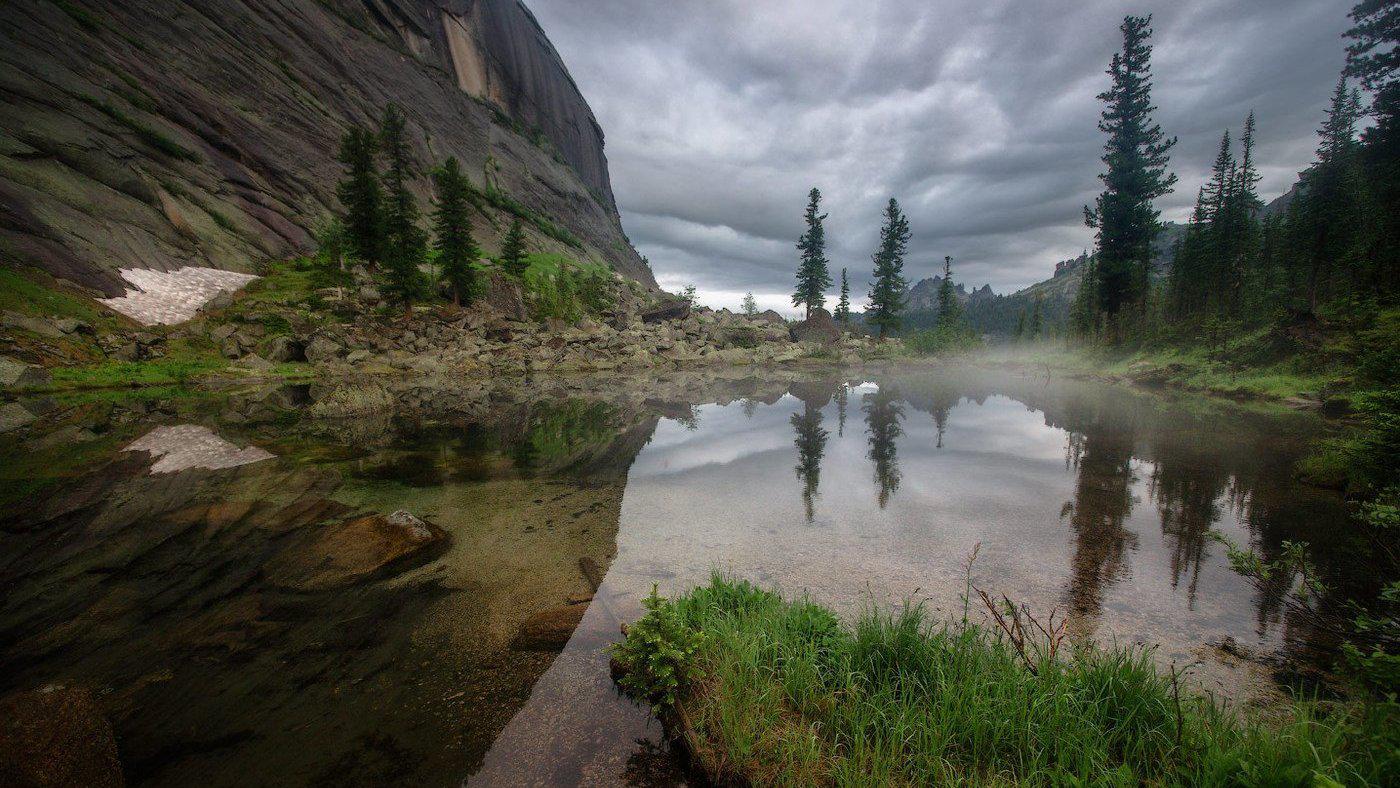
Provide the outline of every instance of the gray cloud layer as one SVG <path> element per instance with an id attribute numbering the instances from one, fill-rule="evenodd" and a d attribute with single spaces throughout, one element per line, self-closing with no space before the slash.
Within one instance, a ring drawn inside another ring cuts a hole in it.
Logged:
<path id="1" fill-rule="evenodd" d="M 1315 131 L 1341 66 L 1348 0 L 1193 0 L 1128 3 L 1105 0 L 528 0 L 605 128 L 614 185 L 626 229 L 665 287 L 696 283 L 706 304 L 734 307 L 748 289 L 765 305 L 787 309 L 806 193 L 813 184 L 823 190 L 832 265 L 850 268 L 853 294 L 863 299 L 883 203 L 894 195 L 908 213 L 914 234 L 905 271 L 913 279 L 932 275 L 946 253 L 954 256 L 957 280 L 1006 292 L 1047 277 L 1054 261 L 1075 255 L 1093 242 L 1080 208 L 1097 194 L 1102 138 L 1096 127 L 1105 67 L 1119 44 L 1118 24 L 1125 13 L 1154 13 L 1156 100 L 1163 129 L 1181 139 L 1171 162 L 1182 183 L 1160 206 L 1167 218 L 1184 219 L 1225 126 L 1237 131 L 1249 109 L 1256 111 L 1265 198 L 1285 191 L 1311 159 Z"/>

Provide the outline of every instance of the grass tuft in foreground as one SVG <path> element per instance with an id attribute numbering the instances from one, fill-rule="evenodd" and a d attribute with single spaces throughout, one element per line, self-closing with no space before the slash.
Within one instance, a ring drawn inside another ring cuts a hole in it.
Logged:
<path id="1" fill-rule="evenodd" d="M 1031 648 L 1024 658 L 1010 643 L 973 624 L 933 624 L 917 605 L 890 612 L 868 611 L 850 628 L 829 611 L 805 599 L 792 600 L 716 573 L 709 584 L 670 601 L 654 595 L 613 655 L 623 688 L 652 702 L 709 778 L 725 783 L 798 784 L 1271 785 L 1382 784 L 1400 772 L 1400 711 L 1394 701 L 1352 705 L 1295 704 L 1267 722 L 1183 693 L 1173 678 L 1160 674 L 1144 651 L 1080 649 L 1067 659 Z"/>

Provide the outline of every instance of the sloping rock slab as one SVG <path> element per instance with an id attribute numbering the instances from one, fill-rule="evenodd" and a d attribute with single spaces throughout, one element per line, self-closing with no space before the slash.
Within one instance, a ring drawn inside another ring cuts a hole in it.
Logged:
<path id="1" fill-rule="evenodd" d="M 78 786 L 105 788 L 125 785 L 112 728 L 88 690 L 79 688 L 47 687 L 39 690 L 15 693 L 0 699 L 0 785 L 21 787 Z"/>

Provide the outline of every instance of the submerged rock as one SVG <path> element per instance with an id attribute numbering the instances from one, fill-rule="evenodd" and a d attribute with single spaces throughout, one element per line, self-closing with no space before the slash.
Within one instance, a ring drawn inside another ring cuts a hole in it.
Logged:
<path id="1" fill-rule="evenodd" d="M 104 788 L 124 785 L 115 738 L 110 724 L 96 703 L 91 692 L 85 689 L 50 686 L 38 690 L 11 694 L 0 700 L 0 786 L 83 786 L 87 788 Z"/>
<path id="2" fill-rule="evenodd" d="M 401 509 L 389 515 L 372 514 L 359 516 L 322 526 L 309 544 L 287 547 L 267 564 L 268 576 L 279 584 L 303 590 L 323 590 L 349 585 L 372 576 L 391 567 L 426 555 L 429 547 L 446 541 L 446 533 L 439 528 Z"/>
<path id="3" fill-rule="evenodd" d="M 542 611 L 533 615 L 524 622 L 511 642 L 510 647 L 518 651 L 558 651 L 564 648 L 589 606 L 585 604 L 567 604 L 563 606 Z"/>

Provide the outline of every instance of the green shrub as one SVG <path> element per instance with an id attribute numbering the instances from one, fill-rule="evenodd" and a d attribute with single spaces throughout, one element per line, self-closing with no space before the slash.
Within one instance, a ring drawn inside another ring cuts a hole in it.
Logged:
<path id="1" fill-rule="evenodd" d="M 916 355 L 932 355 L 940 353 L 972 349 L 980 345 L 980 338 L 968 328 L 940 326 L 933 328 L 915 332 L 905 337 L 903 341 L 906 349 Z"/>
<path id="2" fill-rule="evenodd" d="M 672 603 L 659 597 L 654 585 L 651 595 L 644 600 L 645 615 L 629 628 L 627 638 L 612 649 L 612 655 L 622 674 L 620 683 L 628 692 L 652 702 L 654 711 L 674 706 L 682 687 L 699 677 L 692 661 L 703 639 L 701 634 L 687 626 Z"/>

